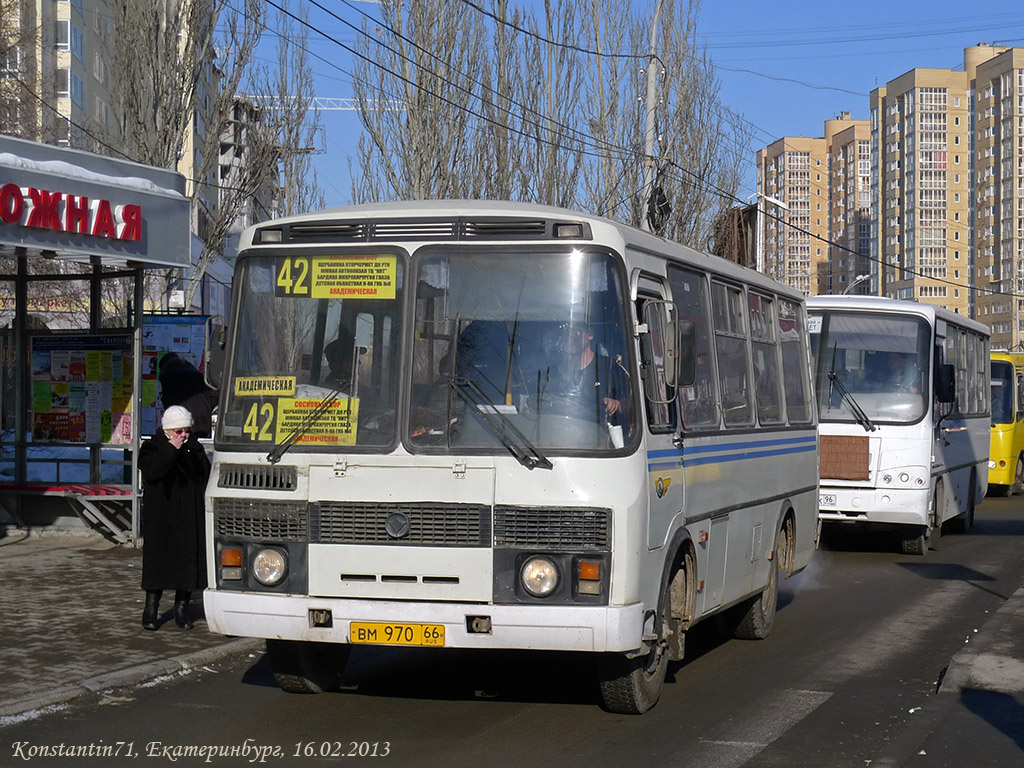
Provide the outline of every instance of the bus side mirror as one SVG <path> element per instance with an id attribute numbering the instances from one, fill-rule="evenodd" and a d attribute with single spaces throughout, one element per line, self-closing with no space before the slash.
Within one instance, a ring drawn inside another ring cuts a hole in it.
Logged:
<path id="1" fill-rule="evenodd" d="M 204 374 L 207 385 L 214 389 L 219 389 L 222 382 L 227 334 L 227 327 L 224 323 L 222 316 L 216 315 L 211 317 L 206 321 L 204 352 Z"/>
<path id="2" fill-rule="evenodd" d="M 935 395 L 939 402 L 944 403 L 951 403 L 955 401 L 956 388 L 955 385 L 955 370 L 953 364 L 941 364 L 936 367 L 935 382 Z"/>
<path id="3" fill-rule="evenodd" d="M 689 387 L 694 384 L 696 377 L 697 341 L 696 326 L 692 321 L 681 317 L 678 321 L 679 330 L 678 355 L 679 362 L 676 385 L 680 387 Z"/>

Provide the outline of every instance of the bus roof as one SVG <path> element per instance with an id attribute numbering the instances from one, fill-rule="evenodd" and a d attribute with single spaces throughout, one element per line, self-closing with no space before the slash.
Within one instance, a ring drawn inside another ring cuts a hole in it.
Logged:
<path id="1" fill-rule="evenodd" d="M 1009 362 L 1015 366 L 1024 366 L 1024 353 L 1018 352 L 1012 352 L 1000 349 L 994 349 L 990 351 L 990 358 L 993 360 L 1003 360 Z"/>
<path id="2" fill-rule="evenodd" d="M 936 320 L 940 320 L 969 329 L 987 337 L 991 334 L 989 326 L 936 305 L 914 301 L 899 300 L 874 296 L 863 296 L 822 295 L 807 298 L 808 310 L 823 309 L 841 309 L 845 310 L 897 314 L 914 314 L 926 318 L 932 323 Z"/>
<path id="3" fill-rule="evenodd" d="M 590 238 L 553 235 L 552 224 L 585 223 L 600 241 L 621 243 L 621 248 L 679 261 L 722 276 L 764 288 L 796 300 L 804 298 L 799 291 L 760 273 L 690 247 L 597 215 L 540 204 L 485 200 L 420 200 L 344 206 L 261 222 L 246 229 L 240 238 L 239 251 L 266 246 L 317 247 L 375 242 L 404 244 L 412 248 L 424 243 L 449 241 L 486 243 L 537 241 L 587 242 Z M 283 242 L 272 242 L 263 235 L 267 230 L 280 232 Z"/>

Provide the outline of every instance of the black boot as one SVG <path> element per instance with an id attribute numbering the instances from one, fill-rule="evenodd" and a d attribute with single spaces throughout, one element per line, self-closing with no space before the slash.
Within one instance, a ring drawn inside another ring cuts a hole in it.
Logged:
<path id="1" fill-rule="evenodd" d="M 191 592 L 182 590 L 177 590 L 175 594 L 174 615 L 176 624 L 181 628 L 186 629 L 191 629 L 194 627 L 188 612 L 188 608 L 191 596 Z"/>
<path id="2" fill-rule="evenodd" d="M 142 617 L 142 625 L 145 630 L 157 630 L 158 626 L 159 601 L 162 594 L 162 590 L 146 590 L 146 598 L 145 605 Z"/>

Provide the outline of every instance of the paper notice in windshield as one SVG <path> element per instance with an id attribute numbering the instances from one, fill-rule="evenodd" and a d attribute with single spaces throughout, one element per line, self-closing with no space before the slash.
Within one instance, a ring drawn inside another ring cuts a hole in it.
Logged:
<path id="1" fill-rule="evenodd" d="M 397 256 L 391 255 L 361 254 L 348 256 L 282 257 L 278 260 L 275 294 L 279 296 L 306 297 L 317 299 L 394 299 L 396 295 Z"/>
<path id="2" fill-rule="evenodd" d="M 377 256 L 370 255 L 349 257 L 323 257 L 314 259 L 312 298 L 368 298 L 391 299 L 395 298 L 396 260 L 394 256 Z"/>
<path id="3" fill-rule="evenodd" d="M 293 375 L 288 377 L 236 377 L 234 393 L 237 396 L 291 396 L 295 394 L 296 379 Z"/>
<path id="4" fill-rule="evenodd" d="M 303 432 L 295 442 L 301 445 L 355 445 L 359 398 L 334 399 L 330 404 Z M 279 398 L 277 406 L 278 410 L 275 441 L 279 444 L 304 423 L 307 417 L 321 405 L 321 401 L 316 399 Z"/>

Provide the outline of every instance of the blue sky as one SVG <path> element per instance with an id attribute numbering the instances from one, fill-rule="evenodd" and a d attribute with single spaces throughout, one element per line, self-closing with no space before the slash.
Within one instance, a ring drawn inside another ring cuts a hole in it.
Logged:
<path id="1" fill-rule="evenodd" d="M 963 49 L 981 42 L 1024 47 L 1024 0 L 985 0 L 969 3 L 958 0 L 864 0 L 858 3 L 752 0 L 703 0 L 698 30 L 719 71 L 723 102 L 754 126 L 754 140 L 747 155 L 741 198 L 754 193 L 754 151 L 785 135 L 821 136 L 824 122 L 847 109 L 854 118 L 867 119 L 869 91 L 914 68 L 963 69 Z M 359 126 L 352 112 L 325 112 L 322 117 L 324 126 L 323 151 L 314 158 L 328 207 L 349 203 L 348 156 L 354 155 Z M 335 43 L 311 32 L 309 49 L 329 62 L 313 57 L 318 97 L 351 97 L 349 55 Z M 312 27 L 353 48 L 357 33 L 307 0 L 291 0 L 291 7 L 307 6 Z M 316 1 L 358 27 L 362 19 L 359 10 L 373 14 L 373 3 L 335 0 Z"/>

